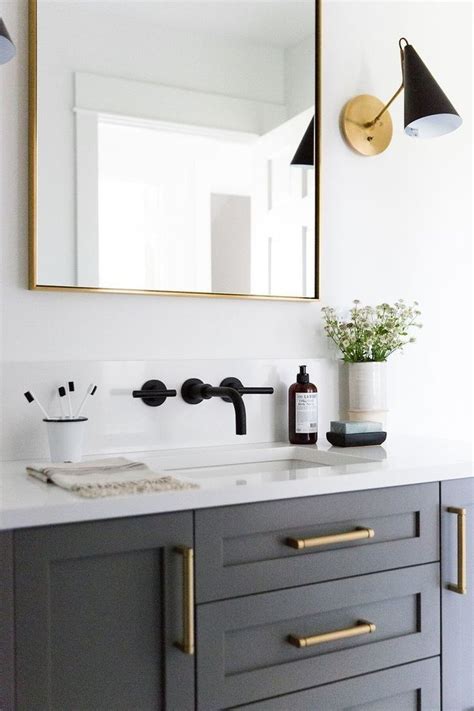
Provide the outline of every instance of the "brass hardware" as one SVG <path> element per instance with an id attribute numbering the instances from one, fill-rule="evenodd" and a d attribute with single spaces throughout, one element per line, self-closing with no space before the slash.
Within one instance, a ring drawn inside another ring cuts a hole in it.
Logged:
<path id="1" fill-rule="evenodd" d="M 176 644 L 177 647 L 186 654 L 190 655 L 194 655 L 194 553 L 193 548 L 185 547 L 176 547 L 176 552 L 183 556 L 183 590 L 182 597 L 183 607 L 182 611 L 183 619 L 183 637 L 182 642 Z"/>
<path id="2" fill-rule="evenodd" d="M 463 595 L 467 594 L 467 566 L 466 543 L 466 523 L 467 513 L 465 508 L 452 507 L 448 507 L 446 511 L 457 515 L 457 584 L 448 584 L 448 589 L 456 593 Z"/>
<path id="3" fill-rule="evenodd" d="M 403 70 L 404 62 L 404 47 L 401 42 L 409 43 L 403 36 L 399 41 L 400 57 L 402 72 L 402 82 L 400 86 L 387 103 L 383 104 L 378 98 L 368 95 L 358 95 L 346 103 L 341 116 L 341 130 L 349 146 L 359 153 L 366 156 L 376 155 L 383 152 L 391 142 L 393 131 L 392 121 L 388 109 L 404 88 Z"/>
<path id="4" fill-rule="evenodd" d="M 391 117 L 382 101 L 373 96 L 364 94 L 354 97 L 345 104 L 341 117 L 341 130 L 349 146 L 359 153 L 365 156 L 373 156 L 381 153 L 387 148 L 391 141 L 393 132 L 393 126 Z M 374 116 L 382 117 L 374 121 Z"/>
<path id="5" fill-rule="evenodd" d="M 28 145 L 28 161 L 29 165 L 28 176 L 28 251 L 29 257 L 28 280 L 28 289 L 38 291 L 129 294 L 159 296 L 173 296 L 229 299 L 262 300 L 315 303 L 320 301 L 320 269 L 321 193 L 321 148 L 322 42 L 321 36 L 322 16 L 322 0 L 316 0 L 315 25 L 316 59 L 318 69 L 315 80 L 316 159 L 315 170 L 315 284 L 314 297 L 255 294 L 212 293 L 188 291 L 184 292 L 123 288 L 68 286 L 62 286 L 38 283 L 38 236 L 37 232 L 38 198 L 38 184 L 37 167 L 38 145 L 37 75 L 38 71 L 37 50 L 38 41 L 37 32 L 37 16 L 38 0 L 28 0 L 28 29 L 29 45 L 28 54 L 29 72 Z"/>
<path id="6" fill-rule="evenodd" d="M 354 530 L 349 532 L 333 534 L 311 538 L 302 539 L 288 538 L 286 540 L 286 545 L 299 550 L 303 549 L 328 545 L 365 539 L 373 538 L 376 532 L 371 528 L 358 527 Z"/>
<path id="7" fill-rule="evenodd" d="M 304 648 L 314 646 L 320 644 L 363 635 L 371 634 L 376 631 L 376 624 L 363 620 L 358 620 L 355 626 L 308 637 L 300 637 L 292 635 L 288 635 L 288 642 L 298 648 Z"/>
<path id="8" fill-rule="evenodd" d="M 381 117 L 388 109 L 394 101 L 397 98 L 404 88 L 403 82 L 401 85 L 388 102 L 384 106 L 374 119 L 368 124 L 368 127 L 372 127 L 378 122 Z"/>

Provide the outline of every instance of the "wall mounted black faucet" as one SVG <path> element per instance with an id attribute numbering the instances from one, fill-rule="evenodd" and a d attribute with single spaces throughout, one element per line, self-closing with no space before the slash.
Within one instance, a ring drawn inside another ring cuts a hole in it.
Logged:
<path id="1" fill-rule="evenodd" d="M 231 377 L 227 377 L 220 383 L 221 387 L 230 387 L 236 390 L 240 395 L 253 394 L 274 394 L 274 387 L 247 387 L 243 386 L 242 382 L 237 378 Z M 222 398 L 229 403 L 229 400 L 226 396 Z"/>
<path id="2" fill-rule="evenodd" d="M 151 407 L 156 407 L 162 405 L 168 397 L 176 397 L 177 391 L 173 389 L 168 389 L 162 381 L 154 379 L 155 380 L 149 380 L 145 382 L 140 390 L 134 390 L 132 393 L 132 397 L 142 399 L 143 403 Z"/>
<path id="3" fill-rule="evenodd" d="M 222 386 L 215 387 L 200 380 L 192 377 L 184 382 L 181 389 L 181 394 L 184 400 L 189 404 L 199 404 L 205 399 L 210 399 L 213 397 L 227 398 L 234 406 L 235 413 L 236 435 L 246 435 L 246 412 L 244 403 L 241 395 L 235 388 Z"/>
<path id="4" fill-rule="evenodd" d="M 246 435 L 246 411 L 242 396 L 246 394 L 273 394 L 274 390 L 272 387 L 244 387 L 241 381 L 236 378 L 229 377 L 224 379 L 218 388 L 205 383 L 201 380 L 193 378 L 186 380 L 181 389 L 181 394 L 184 400 L 189 404 L 199 404 L 205 399 L 210 399 L 213 397 L 221 397 L 224 401 L 233 403 L 235 412 L 236 432 L 237 435 Z"/>

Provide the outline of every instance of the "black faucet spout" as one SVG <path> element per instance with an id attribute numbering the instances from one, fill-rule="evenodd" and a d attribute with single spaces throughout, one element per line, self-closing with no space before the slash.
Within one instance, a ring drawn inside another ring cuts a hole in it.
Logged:
<path id="1" fill-rule="evenodd" d="M 213 397 L 226 397 L 231 401 L 234 407 L 235 415 L 236 435 L 246 435 L 246 411 L 244 402 L 242 397 L 238 391 L 231 387 L 214 387 L 210 385 L 204 385 L 201 395 L 206 399 Z"/>
<path id="2" fill-rule="evenodd" d="M 233 403 L 235 414 L 236 435 L 245 435 L 247 431 L 246 428 L 246 411 L 244 402 L 242 396 L 235 388 L 223 386 L 215 387 L 198 379 L 193 378 L 185 381 L 181 390 L 181 394 L 185 402 L 189 404 L 197 404 L 201 403 L 203 399 L 210 399 L 213 397 L 225 398 Z"/>

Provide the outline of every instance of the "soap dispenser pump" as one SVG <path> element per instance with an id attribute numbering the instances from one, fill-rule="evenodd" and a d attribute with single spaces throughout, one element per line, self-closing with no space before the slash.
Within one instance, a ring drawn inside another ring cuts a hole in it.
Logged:
<path id="1" fill-rule="evenodd" d="M 290 443 L 299 445 L 310 444 L 315 444 L 317 440 L 318 420 L 318 392 L 316 387 L 309 379 L 309 375 L 306 371 L 306 365 L 300 365 L 297 377 L 297 382 L 292 384 L 289 389 L 288 405 L 289 425 L 289 439 Z"/>

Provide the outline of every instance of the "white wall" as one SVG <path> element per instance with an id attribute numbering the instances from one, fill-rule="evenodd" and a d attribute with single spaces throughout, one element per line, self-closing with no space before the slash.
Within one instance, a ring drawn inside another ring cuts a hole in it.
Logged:
<path id="1" fill-rule="evenodd" d="M 355 296 L 370 302 L 403 298 L 420 300 L 425 326 L 416 345 L 391 361 L 390 431 L 438 434 L 456 439 L 471 436 L 470 393 L 472 353 L 471 332 L 472 227 L 471 222 L 471 3 L 391 2 L 324 2 L 323 150 L 322 257 L 321 282 L 323 302 L 346 307 Z M 0 1 L 0 11 L 18 48 L 18 58 L 0 68 L 1 121 L 0 130 L 0 223 L 2 250 L 1 296 L 3 313 L 2 358 L 11 361 L 94 360 L 134 360 L 164 358 L 258 358 L 316 356 L 328 354 L 327 344 L 319 329 L 320 304 L 35 292 L 27 292 L 27 47 L 26 0 Z M 402 101 L 393 106 L 394 140 L 385 154 L 368 160 L 351 153 L 339 137 L 338 116 L 343 103 L 354 94 L 365 92 L 388 97 L 400 82 L 397 39 L 404 34 L 411 40 L 464 118 L 464 126 L 454 134 L 426 143 L 405 138 L 402 131 Z M 317 384 L 322 392 L 326 386 L 324 380 Z"/>
<path id="2" fill-rule="evenodd" d="M 323 59 L 323 115 L 322 290 L 324 301 L 337 306 L 347 305 L 353 297 L 370 302 L 402 298 L 420 301 L 424 325 L 417 344 L 407 347 L 405 355 L 393 357 L 390 367 L 390 429 L 403 432 L 421 432 L 455 438 L 472 438 L 472 242 L 472 2 L 324 2 Z M 351 154 L 339 137 L 338 114 L 346 99 L 364 92 L 387 100 L 400 84 L 398 39 L 404 35 L 412 43 L 464 119 L 464 125 L 457 132 L 431 141 L 418 141 L 403 134 L 403 100 L 399 98 L 391 110 L 394 127 L 393 141 L 387 151 L 374 159 Z"/>

